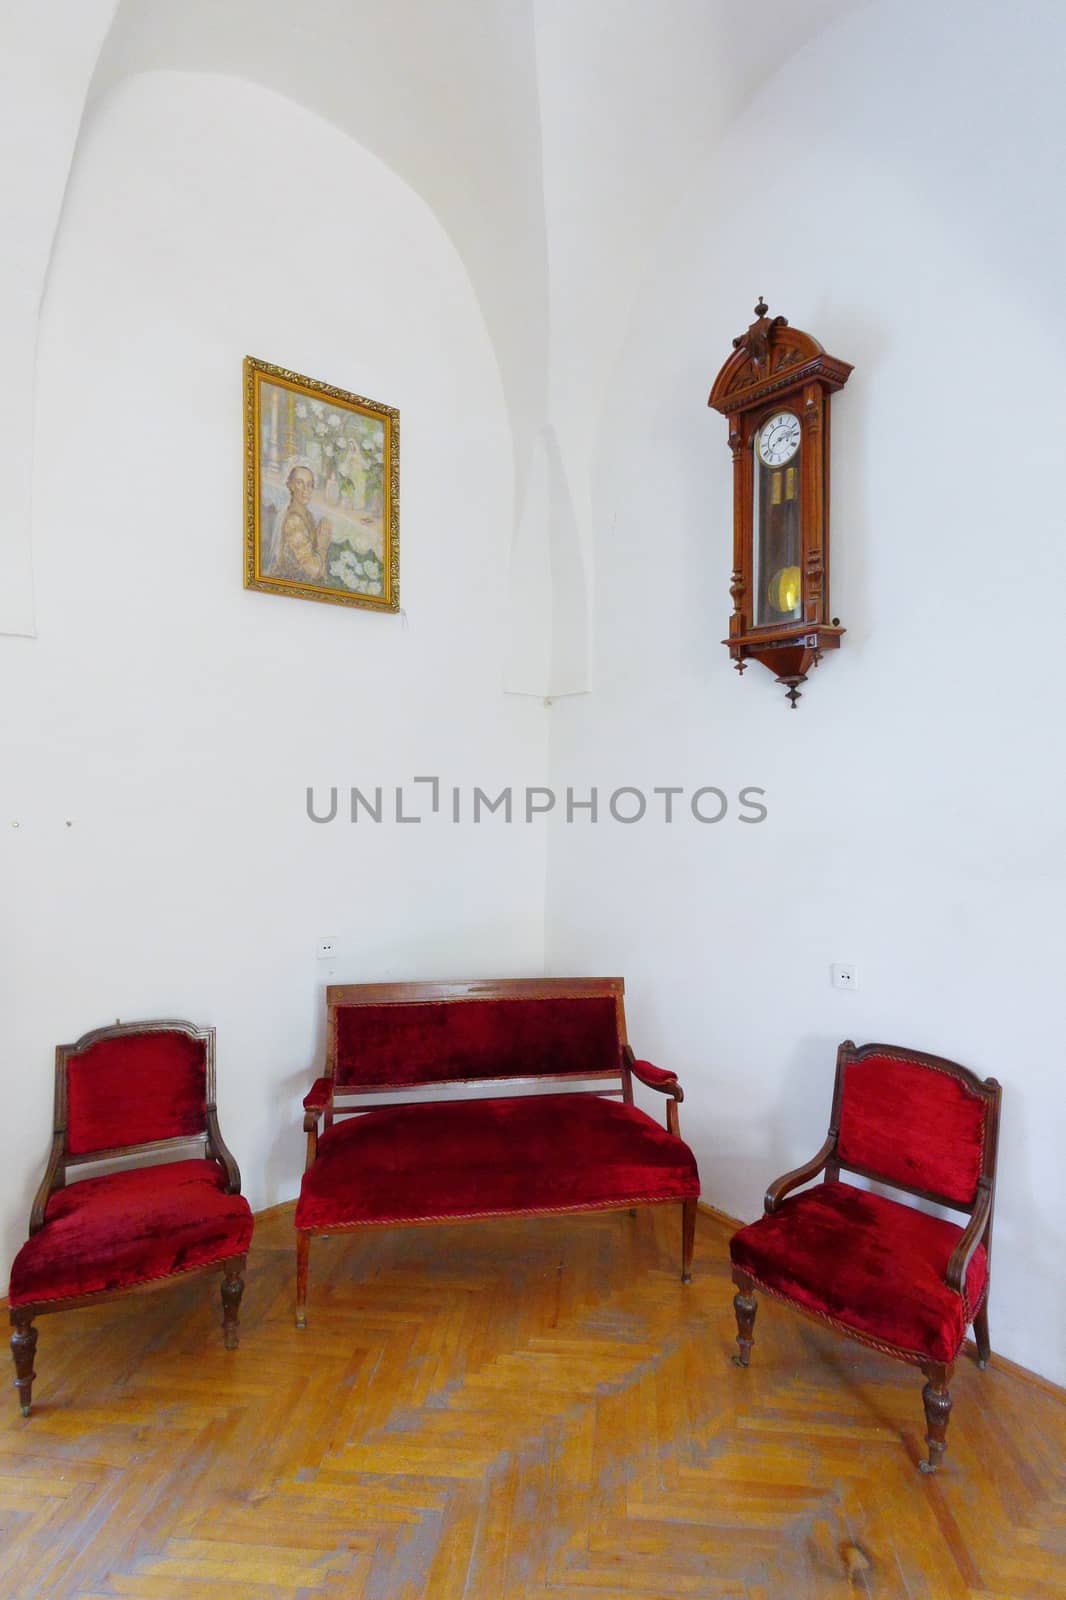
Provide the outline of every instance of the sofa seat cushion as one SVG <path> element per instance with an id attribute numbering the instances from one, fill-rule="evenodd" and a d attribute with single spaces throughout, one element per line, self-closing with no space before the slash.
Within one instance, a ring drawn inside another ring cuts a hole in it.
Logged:
<path id="1" fill-rule="evenodd" d="M 776 1211 L 734 1234 L 730 1247 L 733 1264 L 762 1287 L 907 1360 L 952 1362 L 959 1352 L 967 1325 L 980 1307 L 987 1281 L 987 1255 L 979 1245 L 968 1268 L 965 1299 L 945 1284 L 945 1271 L 962 1230 L 958 1226 L 887 1198 L 838 1182 L 827 1182 L 785 1199 Z"/>
<path id="2" fill-rule="evenodd" d="M 373 1223 L 397 1223 L 551 1210 L 580 1210 L 696 1197 L 700 1191 L 695 1159 L 686 1144 L 638 1109 L 602 1097 L 564 1094 L 462 1101 L 376 1109 L 333 1125 L 319 1140 L 317 1159 L 305 1174 L 295 1217 L 296 1229 L 314 1231 Z"/>
<path id="3" fill-rule="evenodd" d="M 56 1192 L 49 1198 L 44 1226 L 24 1243 L 12 1265 L 9 1298 L 11 1307 L 122 1289 L 190 1270 L 245 1253 L 252 1237 L 252 1214 L 244 1197 L 224 1193 L 225 1175 L 214 1161 L 195 1159 L 81 1180 Z"/>

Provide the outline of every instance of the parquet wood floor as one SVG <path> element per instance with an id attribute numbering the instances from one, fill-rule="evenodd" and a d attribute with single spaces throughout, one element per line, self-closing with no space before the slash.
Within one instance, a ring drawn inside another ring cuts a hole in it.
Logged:
<path id="1" fill-rule="evenodd" d="M 736 1370 L 725 1227 L 700 1215 L 694 1281 L 686 1290 L 677 1279 L 680 1222 L 669 1210 L 373 1232 L 314 1243 L 309 1329 L 294 1329 L 291 1212 L 262 1220 L 253 1247 L 238 1353 L 222 1349 L 215 1290 L 199 1280 L 157 1294 L 41 1320 L 34 1416 L 21 1420 L 12 1389 L 0 1411 L 0 1595 L 11 1600 L 638 1600 L 823 1600 L 1066 1600 L 1066 1401 L 1004 1371 L 960 1364 L 946 1468 L 933 1480 L 917 1473 L 923 1431 L 920 1375 L 838 1339 L 775 1304 L 761 1304 L 752 1369 Z"/>

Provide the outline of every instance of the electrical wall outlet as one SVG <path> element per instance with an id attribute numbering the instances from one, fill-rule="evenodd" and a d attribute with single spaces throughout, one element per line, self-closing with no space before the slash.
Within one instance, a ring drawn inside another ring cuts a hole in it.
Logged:
<path id="1" fill-rule="evenodd" d="M 852 962 L 835 963 L 831 967 L 831 980 L 834 987 L 847 990 L 857 990 L 859 986 L 859 980 L 857 968 Z"/>
<path id="2" fill-rule="evenodd" d="M 333 961 L 337 955 L 338 941 L 334 938 L 324 938 L 319 940 L 316 949 L 317 959 L 321 961 Z"/>

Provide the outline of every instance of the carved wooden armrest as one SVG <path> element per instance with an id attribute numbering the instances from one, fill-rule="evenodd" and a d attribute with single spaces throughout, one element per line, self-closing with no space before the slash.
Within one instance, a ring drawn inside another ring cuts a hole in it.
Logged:
<path id="1" fill-rule="evenodd" d="M 319 1077 L 302 1101 L 305 1112 L 304 1130 L 308 1132 L 331 1106 L 333 1094 L 333 1080 L 328 1077 Z"/>
<path id="2" fill-rule="evenodd" d="M 63 1186 L 62 1171 L 65 1137 L 63 1128 L 53 1131 L 51 1147 L 45 1173 L 34 1198 L 29 1224 L 29 1235 L 32 1236 L 44 1226 L 47 1204 L 53 1190 Z"/>
<path id="3" fill-rule="evenodd" d="M 222 1165 L 226 1174 L 226 1194 L 241 1194 L 241 1179 L 239 1169 L 235 1159 L 222 1138 L 217 1119 L 217 1109 L 214 1103 L 209 1103 L 206 1108 L 207 1150 Z"/>
<path id="4" fill-rule="evenodd" d="M 685 1096 L 677 1081 L 676 1074 L 657 1067 L 646 1061 L 637 1061 L 629 1044 L 623 1048 L 623 1061 L 625 1072 L 637 1078 L 641 1083 L 670 1097 L 666 1110 L 666 1124 L 668 1132 L 679 1138 L 678 1106 Z"/>
<path id="5" fill-rule="evenodd" d="M 764 1214 L 772 1214 L 784 1198 L 792 1191 L 816 1176 L 823 1171 L 836 1148 L 837 1136 L 834 1129 L 829 1135 L 818 1153 L 805 1164 L 777 1178 L 767 1189 L 764 1199 Z"/>
<path id="6" fill-rule="evenodd" d="M 684 1093 L 678 1082 L 676 1073 L 662 1069 L 646 1061 L 636 1059 L 631 1047 L 627 1045 L 623 1048 L 624 1057 L 631 1072 L 639 1081 L 648 1087 L 673 1097 L 676 1101 L 681 1102 L 684 1098 Z"/>
<path id="7" fill-rule="evenodd" d="M 319 1077 L 303 1100 L 304 1111 L 304 1130 L 307 1135 L 307 1146 L 305 1170 L 309 1168 L 317 1157 L 318 1135 L 318 1125 L 323 1116 L 327 1116 L 327 1127 L 332 1116 L 333 1094 L 333 1081 L 331 1077 Z"/>
<path id="8" fill-rule="evenodd" d="M 982 1176 L 978 1181 L 978 1191 L 974 1211 L 949 1260 L 945 1275 L 947 1285 L 961 1295 L 965 1295 L 965 1283 L 968 1266 L 986 1228 L 992 1201 L 990 1180 Z"/>

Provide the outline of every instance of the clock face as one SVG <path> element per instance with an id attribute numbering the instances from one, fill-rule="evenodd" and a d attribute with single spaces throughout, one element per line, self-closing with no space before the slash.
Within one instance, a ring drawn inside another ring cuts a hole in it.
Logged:
<path id="1" fill-rule="evenodd" d="M 799 447 L 801 438 L 801 425 L 798 417 L 790 412 L 782 411 L 769 418 L 762 426 L 758 440 L 758 453 L 764 464 L 772 468 L 779 468 L 792 459 Z"/>

